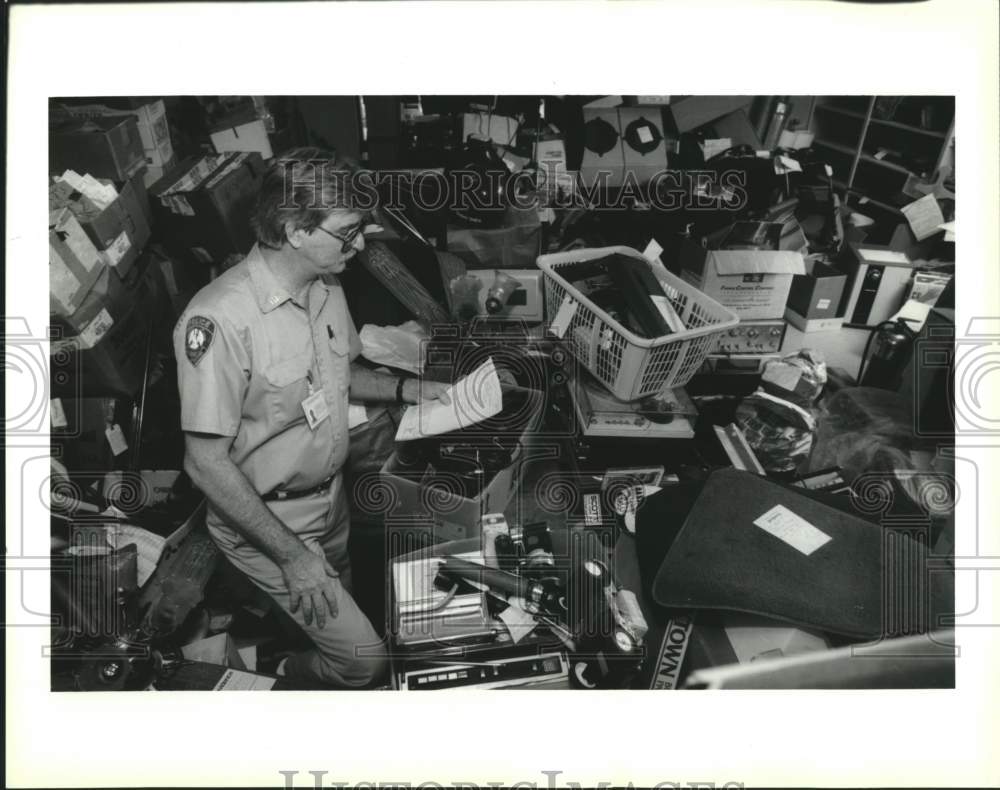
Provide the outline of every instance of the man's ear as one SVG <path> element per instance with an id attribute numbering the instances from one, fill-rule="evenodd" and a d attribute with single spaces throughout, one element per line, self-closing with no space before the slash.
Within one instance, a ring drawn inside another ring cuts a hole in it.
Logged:
<path id="1" fill-rule="evenodd" d="M 297 228 L 292 221 L 286 221 L 284 227 L 286 238 L 289 244 L 295 249 L 300 248 L 304 242 L 305 238 L 308 234 L 301 228 Z"/>

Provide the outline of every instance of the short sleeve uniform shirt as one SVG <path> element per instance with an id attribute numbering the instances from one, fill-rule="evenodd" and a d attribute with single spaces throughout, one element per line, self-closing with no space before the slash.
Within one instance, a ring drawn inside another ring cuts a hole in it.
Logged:
<path id="1" fill-rule="evenodd" d="M 184 431 L 234 437 L 229 456 L 261 495 L 277 490 L 298 491 L 317 486 L 339 470 L 347 457 L 349 364 L 360 353 L 361 345 L 349 313 L 343 290 L 334 275 L 312 282 L 302 305 L 283 289 L 268 268 L 257 246 L 252 249 L 247 258 L 202 289 L 191 301 L 173 332 L 181 400 L 181 426 Z M 330 416 L 311 429 L 305 417 L 303 401 L 321 388 Z"/>

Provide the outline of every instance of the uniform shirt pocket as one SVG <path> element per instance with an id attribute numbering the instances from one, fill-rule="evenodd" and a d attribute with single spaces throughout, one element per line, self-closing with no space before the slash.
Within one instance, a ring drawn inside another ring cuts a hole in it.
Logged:
<path id="1" fill-rule="evenodd" d="M 277 361 L 266 367 L 264 374 L 267 386 L 267 398 L 269 402 L 269 409 L 277 425 L 282 426 L 304 419 L 301 402 L 308 397 L 309 389 L 308 377 L 312 361 L 312 353 L 303 353 L 295 356 Z"/>
<path id="2" fill-rule="evenodd" d="M 329 345 L 332 352 L 338 357 L 346 356 L 350 350 L 350 342 L 346 331 L 341 331 L 329 339 Z"/>

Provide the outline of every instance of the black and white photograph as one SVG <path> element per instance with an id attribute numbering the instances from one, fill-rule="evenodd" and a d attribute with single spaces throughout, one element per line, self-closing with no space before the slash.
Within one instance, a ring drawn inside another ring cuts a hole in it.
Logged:
<path id="1" fill-rule="evenodd" d="M 995 758 L 995 697 L 997 540 L 991 465 L 997 419 L 997 86 L 994 6 L 972 2 L 951 17 L 939 3 L 760 3 L 785 31 L 730 3 L 710 4 L 743 31 L 672 3 L 579 4 L 581 18 L 553 37 L 575 4 L 520 3 L 248 4 L 13 7 L 9 55 L 5 341 L 7 497 L 7 720 L 10 786 L 496 787 L 989 785 L 1000 779 Z M 42 254 L 42 183 L 47 191 L 48 270 L 26 263 Z M 531 18 L 551 32 L 492 46 Z M 86 42 L 86 74 L 72 72 L 72 41 Z M 689 37 L 652 32 L 671 18 L 691 25 Z M 443 27 L 423 41 L 418 6 Z M 596 31 L 620 24 L 609 44 Z M 34 723 L 11 735 L 22 712 Z"/>

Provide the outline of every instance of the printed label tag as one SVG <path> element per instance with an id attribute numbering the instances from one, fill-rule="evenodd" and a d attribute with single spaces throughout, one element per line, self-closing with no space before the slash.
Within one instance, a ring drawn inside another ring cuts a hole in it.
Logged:
<path id="1" fill-rule="evenodd" d="M 117 456 L 123 453 L 128 449 L 128 445 L 124 435 L 119 425 L 115 424 L 108 427 L 105 431 L 107 440 L 114 456 Z"/>
<path id="2" fill-rule="evenodd" d="M 817 309 L 828 309 L 832 301 L 828 298 L 818 300 L 817 305 Z"/>
<path id="3" fill-rule="evenodd" d="M 583 509 L 585 524 L 588 526 L 599 526 L 602 521 L 602 514 L 600 502 L 601 498 L 599 494 L 584 494 L 583 501 Z"/>
<path id="4" fill-rule="evenodd" d="M 782 505 L 776 505 L 752 523 L 778 538 L 790 546 L 807 556 L 811 554 L 831 540 L 831 537 L 814 526 Z"/>
<path id="5" fill-rule="evenodd" d="M 553 333 L 559 338 L 563 337 L 578 307 L 577 304 L 571 297 L 565 296 L 557 313 L 550 326 Z"/>
<path id="6" fill-rule="evenodd" d="M 659 257 L 663 250 L 662 246 L 654 238 L 649 241 L 642 255 L 648 260 L 653 261 L 659 260 Z"/>
<path id="7" fill-rule="evenodd" d="M 52 428 L 67 428 L 69 424 L 60 398 L 53 398 L 50 404 L 50 420 Z"/>
<path id="8" fill-rule="evenodd" d="M 323 395 L 323 390 L 321 389 L 312 394 L 301 402 L 302 408 L 310 428 L 314 430 L 320 424 L 329 417 L 329 413 L 328 406 Z"/>
<path id="9" fill-rule="evenodd" d="M 110 329 L 114 323 L 112 318 L 106 309 L 102 309 L 100 313 L 85 326 L 79 336 L 81 345 L 85 348 L 93 348 Z"/>
<path id="10" fill-rule="evenodd" d="M 638 129 L 637 134 L 641 143 L 647 144 L 653 141 L 653 136 L 648 126 L 643 126 Z"/>
<path id="11" fill-rule="evenodd" d="M 677 690 L 680 673 L 694 626 L 693 615 L 681 615 L 668 622 L 665 630 L 658 657 L 656 674 L 653 679 L 652 688 L 656 690 Z"/>
<path id="12" fill-rule="evenodd" d="M 122 232 L 104 252 L 109 264 L 109 265 L 117 267 L 125 255 L 131 248 L 131 243 L 126 230 Z"/>

